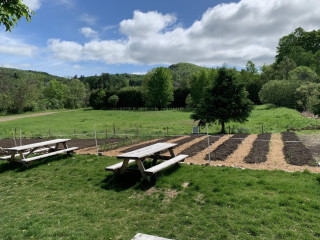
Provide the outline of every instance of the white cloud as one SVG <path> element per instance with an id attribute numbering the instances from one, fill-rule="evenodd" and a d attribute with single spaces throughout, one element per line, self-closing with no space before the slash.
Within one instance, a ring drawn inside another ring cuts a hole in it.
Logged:
<path id="1" fill-rule="evenodd" d="M 23 40 L 16 38 L 8 37 L 10 36 L 6 33 L 0 32 L 0 54 L 23 56 L 31 57 L 35 55 L 37 53 L 38 49 L 37 47 L 24 43 Z"/>
<path id="2" fill-rule="evenodd" d="M 273 62 L 278 42 L 281 37 L 292 32 L 298 27 L 302 27 L 307 31 L 320 28 L 320 16 L 318 12 L 320 5 L 320 0 L 309 0 L 308 4 L 300 0 L 243 0 L 237 3 L 221 4 L 207 10 L 200 20 L 195 21 L 189 28 L 183 28 L 176 24 L 178 18 L 172 14 L 163 14 L 156 12 L 150 12 L 144 13 L 137 10 L 133 12 L 133 18 L 121 21 L 119 25 L 119 32 L 123 34 L 125 38 L 117 41 L 112 40 L 91 40 L 83 45 L 73 42 L 68 42 L 57 40 L 50 42 L 49 46 L 51 50 L 55 52 L 56 56 L 65 59 L 73 59 L 73 61 L 88 60 L 102 61 L 109 64 L 119 63 L 154 64 L 170 64 L 178 62 L 192 62 L 198 64 L 210 66 L 225 64 L 239 66 L 244 66 L 248 60 L 252 60 L 259 65 Z M 62 48 L 66 52 L 61 52 Z"/>
<path id="3" fill-rule="evenodd" d="M 87 38 L 98 38 L 98 32 L 94 30 L 89 27 L 84 27 L 80 29 L 80 32 Z"/>
<path id="4" fill-rule="evenodd" d="M 31 64 L 15 64 L 10 63 L 6 64 L 1 64 L 0 66 L 5 68 L 9 68 L 22 69 L 27 69 L 31 68 Z"/>
<path id="5" fill-rule="evenodd" d="M 41 4 L 40 0 L 23 0 L 23 3 L 29 7 L 30 9 L 34 11 L 39 9 L 41 5 Z"/>
<path id="6" fill-rule="evenodd" d="M 95 25 L 97 20 L 97 17 L 89 15 L 90 14 L 83 14 L 80 18 L 81 21 L 84 22 L 89 25 Z"/>

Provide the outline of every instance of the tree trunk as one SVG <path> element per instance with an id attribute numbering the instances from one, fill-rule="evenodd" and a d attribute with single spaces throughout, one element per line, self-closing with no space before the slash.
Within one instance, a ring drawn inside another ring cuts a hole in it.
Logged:
<path id="1" fill-rule="evenodd" d="M 225 123 L 223 120 L 221 123 L 221 134 L 226 134 L 225 127 Z"/>

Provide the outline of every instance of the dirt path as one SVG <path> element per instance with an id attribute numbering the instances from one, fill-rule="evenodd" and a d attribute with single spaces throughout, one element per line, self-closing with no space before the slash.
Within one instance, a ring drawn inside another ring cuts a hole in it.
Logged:
<path id="1" fill-rule="evenodd" d="M 57 113 L 58 112 L 46 112 L 44 113 L 37 113 L 26 115 L 13 116 L 9 117 L 0 118 L 0 122 L 3 122 L 15 120 L 25 118 L 33 117 L 42 116 L 49 115 Z"/>

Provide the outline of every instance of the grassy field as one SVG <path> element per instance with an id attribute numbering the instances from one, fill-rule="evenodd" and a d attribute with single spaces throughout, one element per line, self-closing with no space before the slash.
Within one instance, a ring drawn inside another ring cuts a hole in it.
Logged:
<path id="1" fill-rule="evenodd" d="M 72 136 L 75 130 L 76 134 L 84 134 L 77 137 L 93 137 L 94 125 L 99 133 L 98 137 L 105 137 L 105 131 L 107 130 L 110 136 L 113 132 L 114 125 L 117 134 L 136 134 L 137 128 L 140 135 L 173 135 L 191 134 L 192 130 L 192 126 L 198 125 L 190 119 L 191 111 L 179 111 L 177 110 L 163 111 L 103 111 L 84 109 L 67 112 L 59 112 L 53 115 L 34 117 L 5 122 L 0 123 L 0 138 L 5 138 L 12 137 L 12 129 L 17 129 L 17 134 L 21 128 L 23 136 L 32 137 L 42 136 L 44 137 L 49 135 L 49 129 L 51 135 L 67 135 Z M 286 131 L 290 127 L 300 128 L 312 125 L 319 125 L 319 121 L 302 117 L 297 111 L 285 108 L 273 108 L 267 105 L 262 105 L 255 108 L 247 122 L 242 124 L 232 122 L 227 124 L 227 130 L 234 128 L 237 132 L 239 127 L 251 133 L 261 133 L 263 124 L 264 131 L 271 133 Z M 217 133 L 221 130 L 219 125 L 214 125 L 209 128 L 211 134 Z"/>
<path id="2" fill-rule="evenodd" d="M 53 158 L 32 164 L 28 169 L 19 165 L 13 166 L 4 162 L 0 162 L 0 239 L 130 239 L 138 232 L 179 240 L 198 239 L 319 239 L 320 235 L 320 176 L 309 173 L 287 173 L 279 171 L 258 171 L 216 167 L 182 165 L 164 171 L 153 187 L 133 176 L 120 179 L 113 178 L 113 174 L 104 171 L 105 167 L 116 162 L 113 158 L 90 156 L 74 156 Z"/>

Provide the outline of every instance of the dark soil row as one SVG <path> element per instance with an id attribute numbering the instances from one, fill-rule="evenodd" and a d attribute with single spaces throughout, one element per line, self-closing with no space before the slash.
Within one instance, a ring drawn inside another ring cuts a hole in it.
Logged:
<path id="1" fill-rule="evenodd" d="M 296 135 L 295 133 L 289 132 L 283 132 L 282 135 L 282 139 L 284 143 L 284 149 L 283 149 L 286 161 L 290 164 L 295 165 L 301 166 L 305 165 L 314 166 L 316 165 L 316 161 L 313 158 L 311 153 L 309 149 L 306 148 Z M 290 142 L 293 141 L 295 142 Z"/>
<path id="2" fill-rule="evenodd" d="M 192 157 L 199 153 L 207 148 L 208 148 L 208 140 L 206 137 L 205 139 L 197 143 L 182 151 L 181 154 L 185 154 L 189 156 L 190 157 Z M 221 138 L 221 136 L 217 135 L 219 136 L 210 136 L 209 139 L 210 145 L 212 144 Z"/>
<path id="3" fill-rule="evenodd" d="M 142 143 L 129 148 L 122 151 L 120 152 L 123 153 L 124 153 L 136 150 L 140 148 L 142 148 L 150 145 L 150 143 L 146 143 L 144 142 Z M 165 141 L 171 140 L 179 137 L 164 137 L 166 138 L 162 138 L 152 143 L 153 144 L 163 142 L 167 142 Z"/>
<path id="4" fill-rule="evenodd" d="M 236 134 L 222 144 L 217 147 L 215 151 L 211 152 L 210 157 L 212 161 L 225 161 L 227 158 L 229 156 L 235 151 L 242 142 L 248 135 L 249 134 Z M 206 160 L 209 160 L 209 156 L 207 153 Z"/>
<path id="5" fill-rule="evenodd" d="M 267 133 L 262 133 L 264 134 L 259 134 L 252 147 L 248 155 L 245 157 L 244 162 L 249 163 L 259 163 L 266 162 L 267 160 L 267 155 L 269 151 L 270 142 L 271 136 L 271 134 Z"/>
<path id="6" fill-rule="evenodd" d="M 191 135 L 186 138 L 184 138 L 180 140 L 175 141 L 172 143 L 175 143 L 179 146 L 191 141 L 195 140 L 194 139 L 202 137 L 204 135 Z"/>

